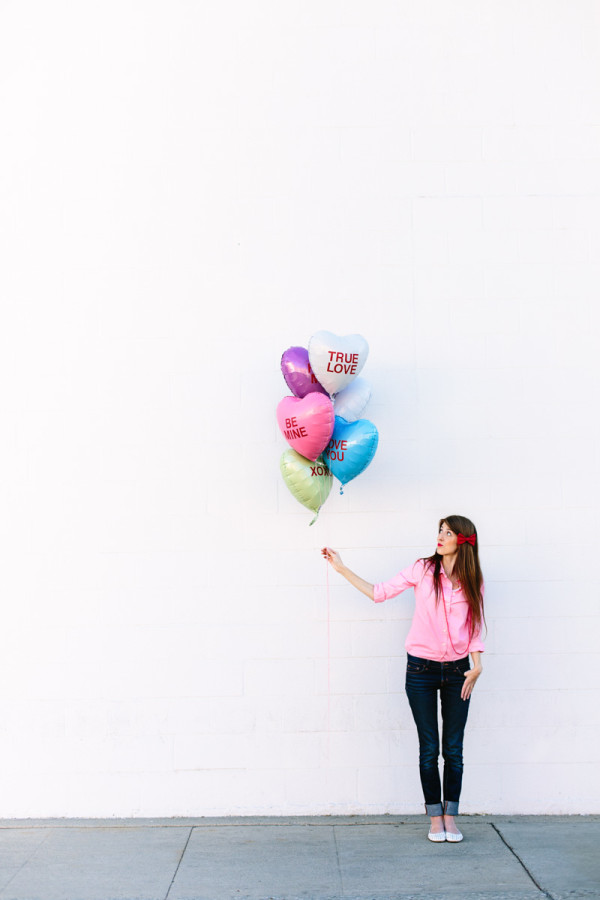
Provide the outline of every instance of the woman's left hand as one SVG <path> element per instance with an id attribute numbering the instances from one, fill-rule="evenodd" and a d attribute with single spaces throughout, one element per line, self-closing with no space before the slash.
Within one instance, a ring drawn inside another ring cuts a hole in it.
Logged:
<path id="1" fill-rule="evenodd" d="M 465 700 L 469 699 L 475 684 L 482 671 L 482 666 L 480 665 L 472 668 L 464 673 L 465 680 L 461 690 L 461 698 Z"/>

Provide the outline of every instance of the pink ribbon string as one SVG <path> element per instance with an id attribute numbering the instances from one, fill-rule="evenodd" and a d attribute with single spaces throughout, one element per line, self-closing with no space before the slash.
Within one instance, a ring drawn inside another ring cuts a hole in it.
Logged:
<path id="1" fill-rule="evenodd" d="M 326 559 L 326 584 L 327 606 L 327 759 L 329 760 L 330 741 L 331 729 L 331 615 L 330 600 L 329 577 L 329 570 L 330 564 Z"/>

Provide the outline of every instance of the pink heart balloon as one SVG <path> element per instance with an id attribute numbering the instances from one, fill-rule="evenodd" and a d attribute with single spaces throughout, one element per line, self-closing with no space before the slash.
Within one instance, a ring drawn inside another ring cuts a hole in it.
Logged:
<path id="1" fill-rule="evenodd" d="M 303 398 L 286 397 L 281 400 L 277 408 L 277 421 L 284 436 L 291 447 L 307 459 L 315 461 L 327 445 L 332 435 L 335 422 L 335 417 L 333 405 L 330 399 L 321 393 L 311 392 Z"/>

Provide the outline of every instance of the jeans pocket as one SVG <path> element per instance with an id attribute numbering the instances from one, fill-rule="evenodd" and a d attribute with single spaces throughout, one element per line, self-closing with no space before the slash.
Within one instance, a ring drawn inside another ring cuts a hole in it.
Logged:
<path id="1" fill-rule="evenodd" d="M 419 674 L 425 671 L 427 665 L 423 664 L 418 664 L 408 661 L 407 666 L 406 672 L 412 674 Z"/>

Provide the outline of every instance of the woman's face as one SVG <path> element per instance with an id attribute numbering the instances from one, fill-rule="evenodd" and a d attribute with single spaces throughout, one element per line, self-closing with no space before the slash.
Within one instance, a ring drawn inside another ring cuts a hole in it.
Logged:
<path id="1" fill-rule="evenodd" d="M 443 522 L 439 530 L 437 540 L 437 553 L 441 555 L 449 555 L 457 553 L 458 546 L 457 541 L 457 535 L 452 531 L 449 528 L 445 522 Z"/>

